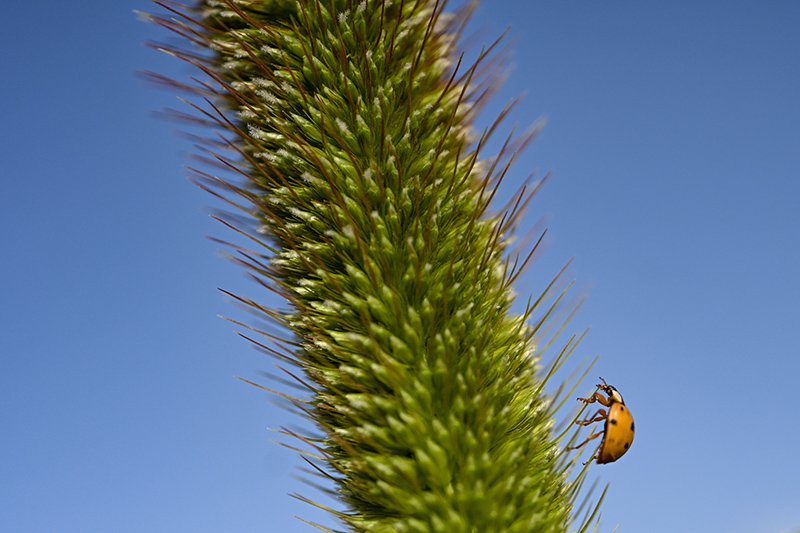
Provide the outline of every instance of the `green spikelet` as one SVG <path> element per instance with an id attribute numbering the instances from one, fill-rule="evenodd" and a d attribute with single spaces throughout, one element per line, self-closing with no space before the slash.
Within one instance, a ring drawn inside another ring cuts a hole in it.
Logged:
<path id="1" fill-rule="evenodd" d="M 201 53 L 160 47 L 200 68 L 212 82 L 192 90 L 210 97 L 210 106 L 195 107 L 213 125 L 222 126 L 228 135 L 223 141 L 208 141 L 213 163 L 231 172 L 223 179 L 196 170 L 198 182 L 244 211 L 237 228 L 260 245 L 259 252 L 240 251 L 239 260 L 255 277 L 290 303 L 290 311 L 270 310 L 249 299 L 237 298 L 293 333 L 268 351 L 303 370 L 310 397 L 292 400 L 325 433 L 322 441 L 297 436 L 323 460 L 317 463 L 333 478 L 344 510 L 338 517 L 352 531 L 377 533 L 562 532 L 573 526 L 573 502 L 583 477 L 567 481 L 574 461 L 561 455 L 553 428 L 554 403 L 545 398 L 540 370 L 543 325 L 553 309 L 542 307 L 553 285 L 520 316 L 511 315 L 512 283 L 523 266 L 507 258 L 508 237 L 527 198 L 523 188 L 511 208 L 491 216 L 488 210 L 493 191 L 511 160 L 505 155 L 527 143 L 533 134 L 508 144 L 500 156 L 490 161 L 479 161 L 478 152 L 486 137 L 477 140 L 470 124 L 492 85 L 492 64 L 460 68 L 454 47 L 469 10 L 455 16 L 443 14 L 440 3 L 422 0 L 321 1 L 207 0 L 194 7 L 160 4 L 175 16 L 149 18 L 190 39 Z"/>

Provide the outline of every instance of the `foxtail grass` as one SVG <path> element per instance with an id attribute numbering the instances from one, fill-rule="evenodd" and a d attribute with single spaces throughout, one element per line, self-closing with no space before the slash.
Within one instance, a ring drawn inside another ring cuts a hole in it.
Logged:
<path id="1" fill-rule="evenodd" d="M 483 132 L 473 125 L 503 75 L 506 55 L 496 41 L 469 63 L 457 49 L 474 3 L 447 14 L 443 2 L 420 0 L 204 0 L 191 5 L 157 2 L 164 12 L 147 18 L 184 38 L 184 45 L 152 45 L 197 68 L 198 77 L 186 82 L 148 76 L 188 95 L 186 109 L 173 115 L 216 134 L 197 140 L 199 164 L 190 170 L 195 182 L 230 206 L 218 219 L 242 237 L 229 254 L 264 288 L 287 303 L 281 308 L 265 306 L 256 296 L 230 295 L 276 328 L 272 332 L 243 324 L 245 337 L 274 357 L 305 393 L 291 396 L 250 380 L 254 385 L 273 391 L 318 428 L 320 436 L 283 431 L 339 500 L 339 508 L 329 510 L 347 531 L 383 533 L 490 533 L 586 531 L 597 520 L 597 505 L 575 503 L 586 472 L 574 474 L 575 459 L 562 452 L 566 432 L 555 428 L 555 413 L 562 402 L 544 386 L 577 344 L 578 336 L 557 343 L 575 304 L 566 304 L 563 270 L 518 314 L 512 313 L 513 283 L 536 256 L 544 232 L 527 235 L 534 246 L 511 248 L 514 232 L 531 197 L 545 180 L 528 178 L 506 206 L 496 206 L 495 196 L 517 153 L 533 139 L 539 127 L 508 137 L 497 154 L 484 157 L 483 152 L 513 103 Z"/>

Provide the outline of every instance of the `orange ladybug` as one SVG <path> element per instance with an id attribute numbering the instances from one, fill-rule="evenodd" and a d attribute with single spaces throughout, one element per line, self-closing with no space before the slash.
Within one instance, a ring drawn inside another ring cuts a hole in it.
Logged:
<path id="1" fill-rule="evenodd" d="M 598 402 L 609 409 L 607 413 L 605 409 L 601 409 L 592 417 L 575 423 L 584 426 L 603 420 L 605 421 L 603 430 L 589 436 L 585 441 L 578 445 L 568 449 L 573 450 L 581 447 L 591 440 L 603 435 L 600 447 L 596 455 L 589 459 L 586 464 L 596 457 L 598 464 L 614 462 L 627 452 L 633 442 L 635 430 L 634 420 L 621 395 L 614 387 L 607 384 L 601 376 L 602 384 L 597 385 L 598 390 L 589 398 L 577 398 L 587 404 Z M 607 398 L 600 394 L 601 390 L 606 394 Z"/>

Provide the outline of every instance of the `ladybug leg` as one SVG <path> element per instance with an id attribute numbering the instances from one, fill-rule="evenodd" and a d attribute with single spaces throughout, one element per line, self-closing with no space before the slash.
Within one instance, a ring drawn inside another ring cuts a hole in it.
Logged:
<path id="1" fill-rule="evenodd" d="M 599 393 L 600 392 L 596 392 L 589 398 L 578 398 L 578 400 L 584 402 L 588 404 L 597 402 L 606 407 L 610 406 L 610 401 Z"/>
<path id="2" fill-rule="evenodd" d="M 598 401 L 598 398 L 602 398 L 596 391 L 593 395 L 588 398 L 577 398 L 578 401 L 581 401 L 587 403 L 587 404 L 592 403 Z"/>
<path id="3" fill-rule="evenodd" d="M 574 423 L 581 425 L 586 426 L 595 422 L 601 421 L 607 419 L 608 416 L 606 410 L 600 409 L 592 418 L 581 421 L 577 421 Z"/>
<path id="4" fill-rule="evenodd" d="M 604 433 L 604 431 L 600 431 L 590 436 L 584 441 L 582 443 L 572 447 L 566 448 L 566 450 L 574 450 L 580 448 L 585 445 L 585 444 L 591 440 L 596 438 Z"/>

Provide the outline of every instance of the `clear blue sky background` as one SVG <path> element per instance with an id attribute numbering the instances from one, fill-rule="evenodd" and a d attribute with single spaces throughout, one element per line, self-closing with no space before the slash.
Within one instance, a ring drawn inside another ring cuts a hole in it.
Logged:
<path id="1" fill-rule="evenodd" d="M 572 324 L 574 331 L 592 326 L 575 362 L 603 354 L 584 390 L 601 375 L 621 390 L 636 419 L 638 432 L 632 451 L 617 463 L 592 469 L 611 486 L 603 508 L 604 531 L 665 533 L 675 531 L 789 533 L 800 528 L 799 422 L 797 415 L 800 323 L 800 2 L 534 2 L 487 0 L 476 14 L 482 41 L 491 41 L 510 24 L 516 39 L 513 73 L 496 101 L 496 109 L 526 89 L 528 94 L 511 119 L 525 125 L 543 116 L 549 123 L 509 177 L 509 191 L 534 168 L 555 173 L 531 208 L 530 221 L 549 215 L 551 231 L 546 255 L 515 287 L 523 296 L 536 291 L 573 255 L 577 283 L 591 286 L 588 302 Z M 291 416 L 269 403 L 267 395 L 232 378 L 236 375 L 253 378 L 273 364 L 240 340 L 217 314 L 242 316 L 226 302 L 215 286 L 255 296 L 261 293 L 235 267 L 219 259 L 205 235 L 229 236 L 203 212 L 211 199 L 184 180 L 181 170 L 189 144 L 173 135 L 174 125 L 153 120 L 149 112 L 182 105 L 171 94 L 148 89 L 133 73 L 148 68 L 183 80 L 191 71 L 140 44 L 165 35 L 136 19 L 131 10 L 153 10 L 146 1 L 9 2 L 1 22 L 2 184 L 0 191 L 0 274 L 3 281 L 0 336 L 0 530 L 12 532 L 89 531 L 313 531 L 292 516 L 320 519 L 321 514 L 285 495 L 309 490 L 295 480 L 297 455 L 272 443 L 269 428 L 291 423 Z"/>

